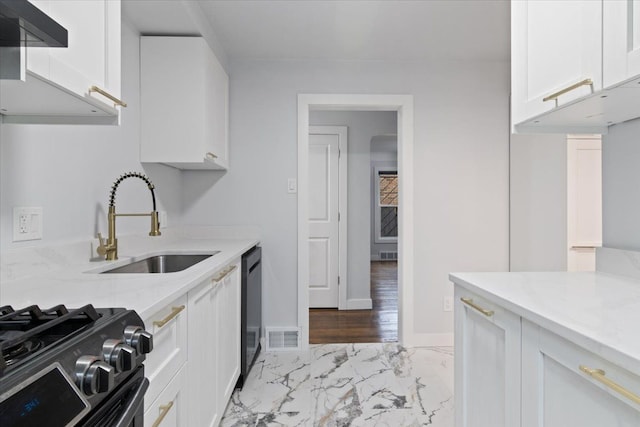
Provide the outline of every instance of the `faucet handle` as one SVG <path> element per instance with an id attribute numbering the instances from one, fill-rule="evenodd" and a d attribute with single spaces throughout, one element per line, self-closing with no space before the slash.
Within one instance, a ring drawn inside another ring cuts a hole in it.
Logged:
<path id="1" fill-rule="evenodd" d="M 96 250 L 99 255 L 104 256 L 106 255 L 106 242 L 102 236 L 100 232 L 97 232 L 97 237 L 99 245 Z"/>

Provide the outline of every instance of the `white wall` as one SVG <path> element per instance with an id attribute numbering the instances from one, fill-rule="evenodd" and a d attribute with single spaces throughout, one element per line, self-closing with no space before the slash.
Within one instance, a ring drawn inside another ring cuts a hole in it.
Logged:
<path id="1" fill-rule="evenodd" d="M 91 239 L 99 229 L 106 236 L 106 215 L 109 191 L 114 180 L 121 174 L 128 171 L 144 171 L 155 184 L 159 209 L 168 211 L 169 222 L 178 223 L 181 210 L 181 176 L 177 170 L 162 165 L 150 165 L 143 168 L 139 162 L 139 38 L 125 22 L 122 27 L 122 97 L 130 105 L 122 111 L 121 126 L 18 125 L 0 124 L 0 148 L 1 164 L 0 187 L 0 244 L 3 249 L 22 245 L 47 244 L 59 240 Z M 43 241 L 12 243 L 12 210 L 14 206 L 43 206 Z M 120 212 L 147 212 L 151 210 L 151 197 L 144 183 L 136 178 L 122 182 L 119 188 L 116 205 Z M 145 232 L 149 227 L 149 220 L 140 218 L 118 218 L 118 232 Z"/>
<path id="2" fill-rule="evenodd" d="M 442 311 L 442 298 L 453 293 L 447 274 L 452 271 L 504 271 L 508 269 L 508 113 L 509 67 L 507 62 L 392 63 L 388 62 L 314 61 L 232 61 L 230 68 L 231 170 L 223 176 L 215 172 L 186 172 L 183 177 L 184 222 L 198 224 L 256 224 L 262 228 L 265 266 L 263 294 L 266 326 L 289 326 L 297 324 L 296 195 L 287 193 L 287 178 L 297 177 L 297 93 L 373 93 L 412 94 L 414 98 L 415 126 L 414 205 L 415 229 L 415 332 L 422 334 L 450 334 L 453 329 L 453 315 Z"/>
<path id="3" fill-rule="evenodd" d="M 511 212 L 510 219 L 511 224 L 510 267 L 512 271 L 566 271 L 567 267 L 567 142 L 566 135 L 522 135 L 518 134 L 511 137 L 511 159 L 510 174 L 511 178 L 510 199 Z"/>
<path id="4" fill-rule="evenodd" d="M 379 111 L 375 112 L 337 111 L 311 111 L 310 116 L 310 125 L 343 125 L 348 127 L 348 194 L 348 255 L 347 271 L 348 277 L 348 299 L 370 299 L 370 215 L 371 203 L 370 180 L 370 160 L 371 140 L 374 135 L 393 133 L 397 132 L 397 113 Z"/>
<path id="5" fill-rule="evenodd" d="M 608 135 L 603 135 L 602 153 L 603 169 L 603 246 L 611 248 L 640 251 L 640 118 L 629 122 L 610 127 Z"/>
<path id="6" fill-rule="evenodd" d="M 371 204 L 370 208 L 371 226 L 370 232 L 371 234 L 370 259 L 374 260 L 378 260 L 380 251 L 398 252 L 397 243 L 376 243 L 375 211 L 377 208 L 376 182 L 378 178 L 375 171 L 375 167 L 393 168 L 397 168 L 397 136 L 389 133 L 385 135 L 378 135 L 373 138 L 371 142 L 371 156 L 370 179 Z"/>

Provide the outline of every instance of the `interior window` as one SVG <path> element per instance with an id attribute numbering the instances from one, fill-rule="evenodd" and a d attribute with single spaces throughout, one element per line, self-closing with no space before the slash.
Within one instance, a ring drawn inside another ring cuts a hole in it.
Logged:
<path id="1" fill-rule="evenodd" d="M 380 233 L 379 238 L 397 239 L 398 233 L 398 223 L 397 219 L 398 211 L 398 178 L 397 171 L 378 171 L 378 207 L 380 210 Z"/>

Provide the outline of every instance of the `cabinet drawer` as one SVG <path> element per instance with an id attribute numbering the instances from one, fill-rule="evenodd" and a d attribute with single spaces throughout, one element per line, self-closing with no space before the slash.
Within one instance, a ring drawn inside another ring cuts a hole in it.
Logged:
<path id="1" fill-rule="evenodd" d="M 527 321 L 523 320 L 523 371 L 522 376 L 523 426 L 549 427 L 562 426 L 606 426 L 634 427 L 640 425 L 640 373 L 630 371 Z"/>
<path id="2" fill-rule="evenodd" d="M 182 367 L 178 372 L 154 401 L 147 405 L 146 400 L 147 395 L 145 395 L 145 400 L 144 427 L 167 427 L 186 426 L 186 367 Z"/>
<path id="3" fill-rule="evenodd" d="M 145 363 L 145 373 L 151 384 L 146 395 L 145 403 L 153 401 L 185 362 L 187 358 L 187 299 L 185 295 L 145 320 L 146 329 L 154 335 L 154 350 L 148 354 Z"/>

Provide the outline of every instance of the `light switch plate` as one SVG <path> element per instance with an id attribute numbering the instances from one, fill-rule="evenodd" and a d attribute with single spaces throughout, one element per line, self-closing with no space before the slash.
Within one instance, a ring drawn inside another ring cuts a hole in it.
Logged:
<path id="1" fill-rule="evenodd" d="M 288 179 L 288 193 L 297 193 L 297 181 L 295 178 L 292 178 Z"/>
<path id="2" fill-rule="evenodd" d="M 165 211 L 159 211 L 159 215 L 160 229 L 166 228 L 168 224 L 168 219 L 167 212 Z"/>
<path id="3" fill-rule="evenodd" d="M 37 240 L 42 239 L 43 233 L 43 207 L 13 207 L 13 242 L 22 241 Z"/>

